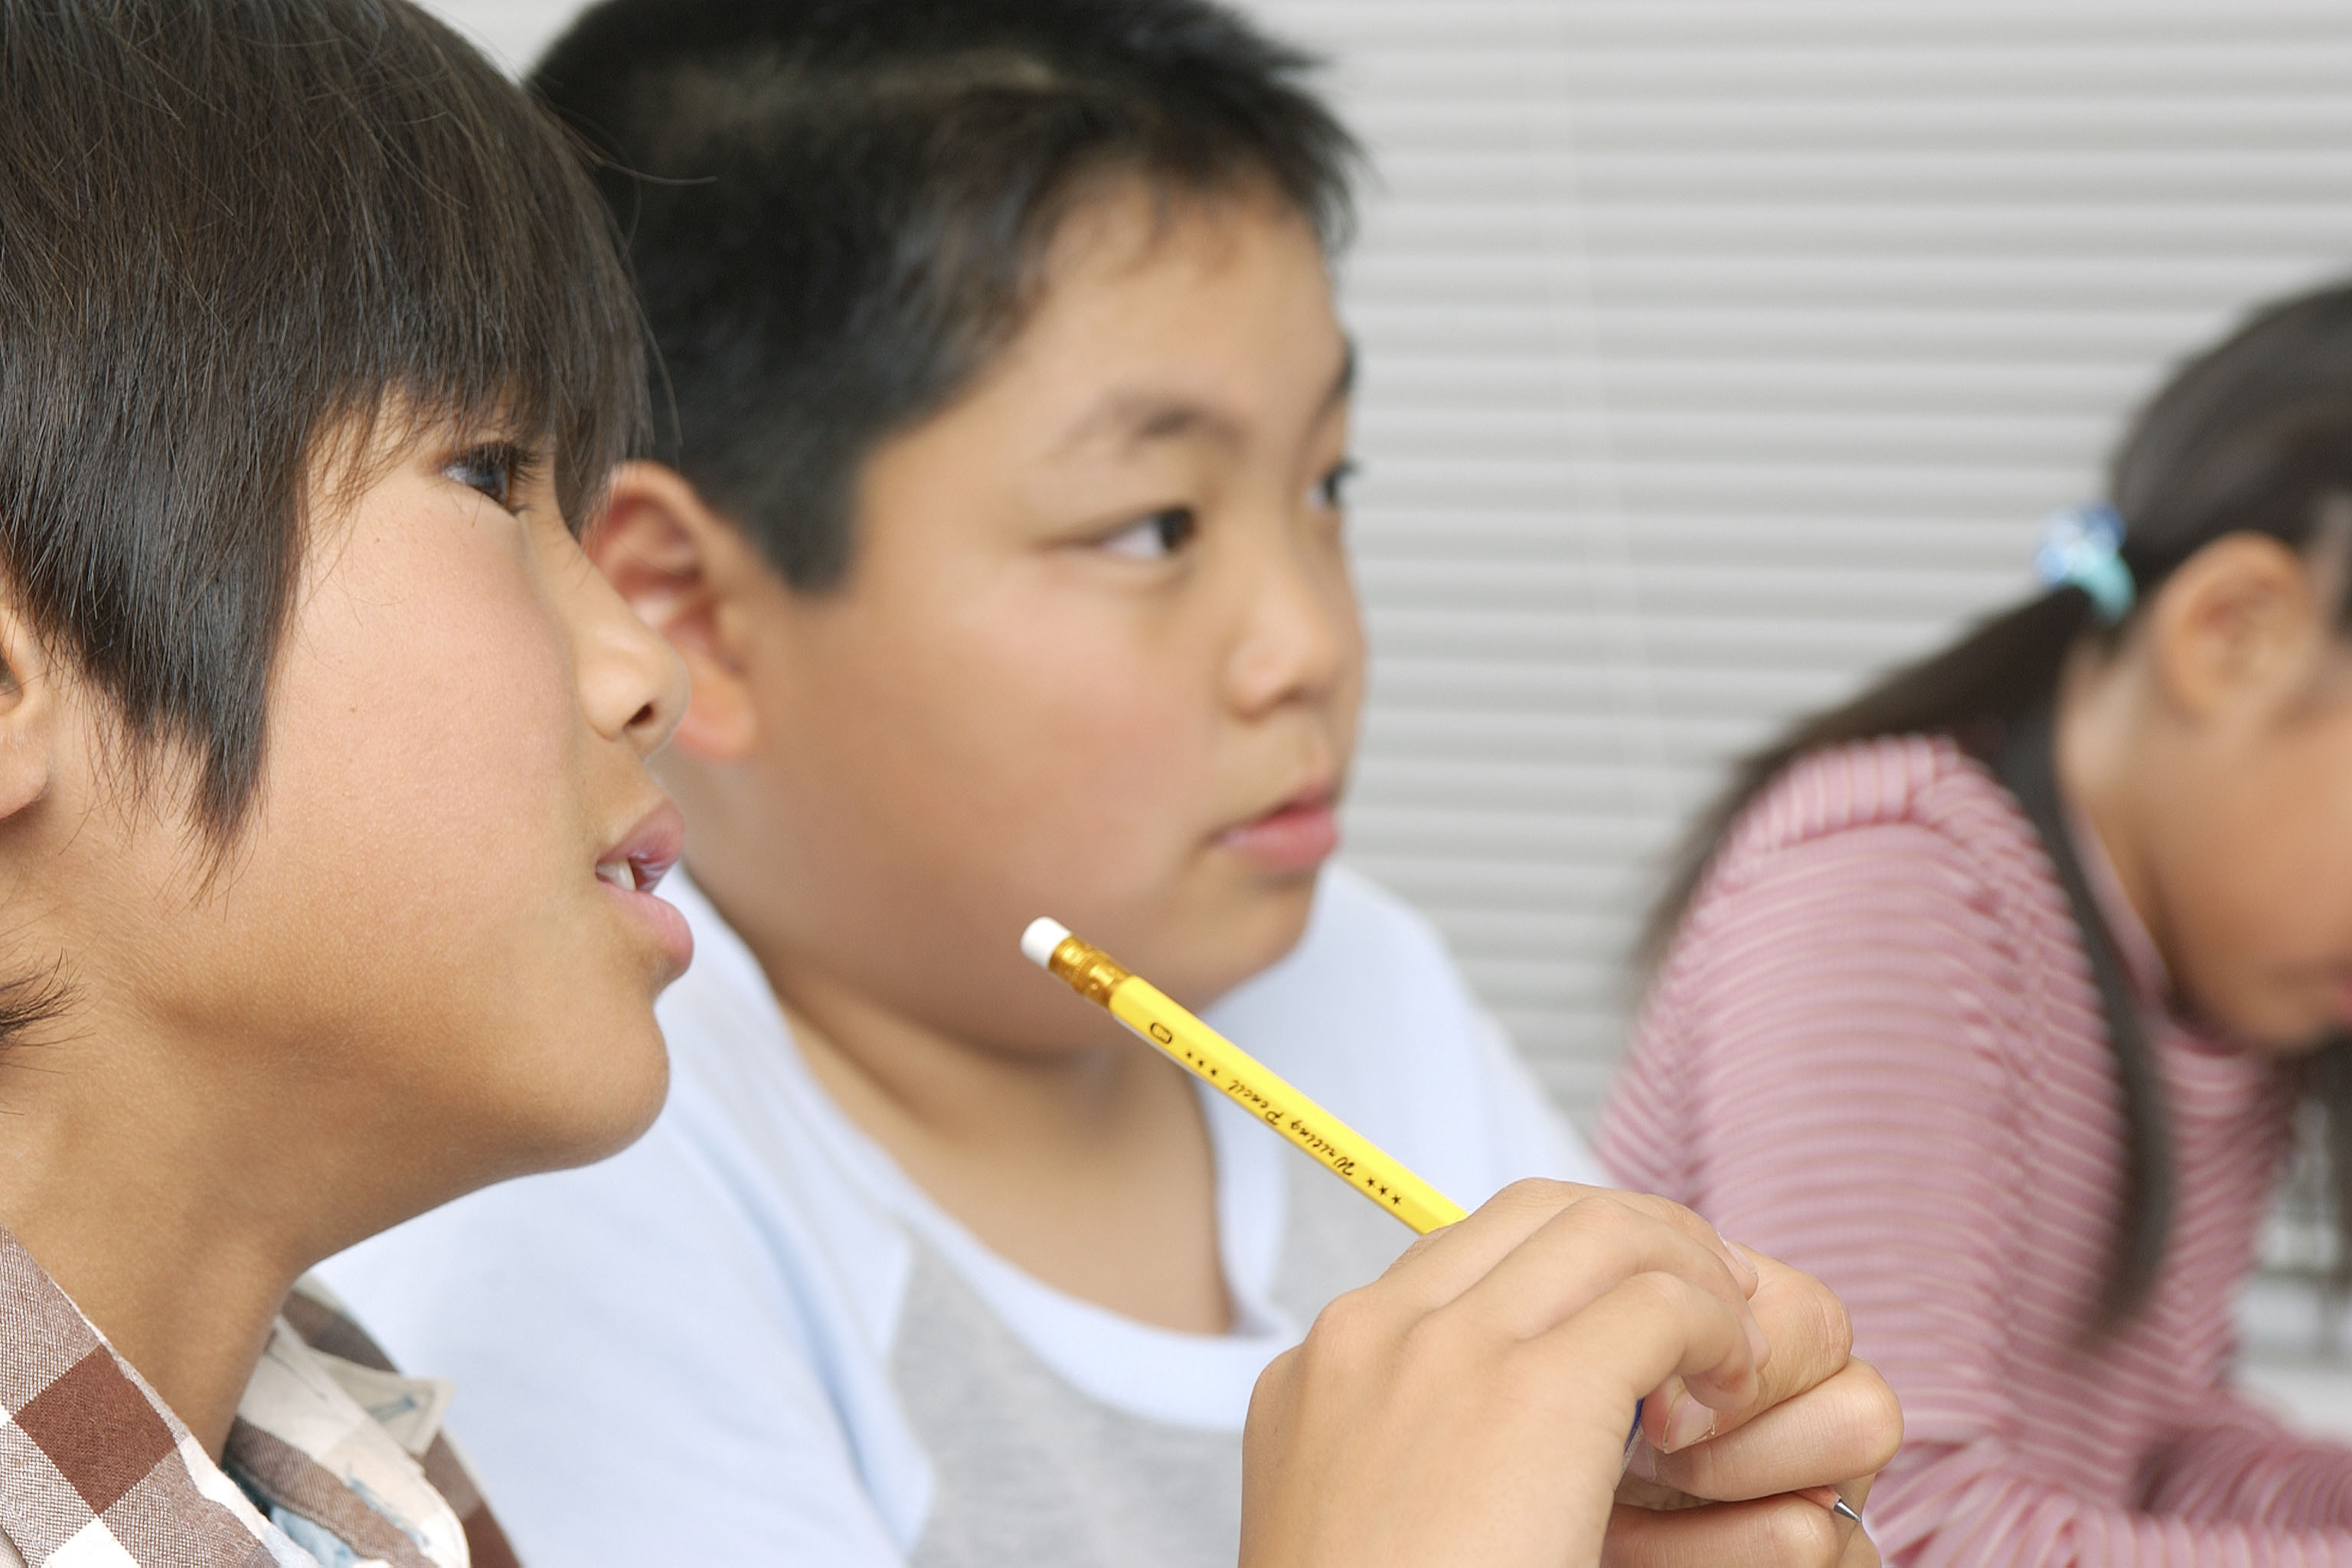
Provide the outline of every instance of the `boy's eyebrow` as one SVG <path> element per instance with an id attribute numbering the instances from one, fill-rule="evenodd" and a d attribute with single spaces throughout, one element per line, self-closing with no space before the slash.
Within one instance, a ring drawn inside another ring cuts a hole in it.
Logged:
<path id="1" fill-rule="evenodd" d="M 1244 433 L 1239 424 L 1222 410 L 1184 396 L 1123 387 L 1109 392 L 1073 426 L 1055 450 L 1065 453 L 1107 434 L 1115 436 L 1124 446 L 1201 435 L 1225 446 L 1240 446 Z M 1359 357 L 1351 338 L 1345 342 L 1341 363 L 1318 414 L 1326 415 L 1353 394 Z"/>

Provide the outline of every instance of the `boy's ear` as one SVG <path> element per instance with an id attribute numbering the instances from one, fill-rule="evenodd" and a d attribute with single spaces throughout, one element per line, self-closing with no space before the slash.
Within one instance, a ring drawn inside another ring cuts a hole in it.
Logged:
<path id="1" fill-rule="evenodd" d="M 52 783 L 58 740 L 58 710 L 53 675 L 45 652 L 27 622 L 13 606 L 0 600 L 0 822 L 12 817 L 45 795 Z"/>
<path id="2" fill-rule="evenodd" d="M 2167 579 L 2151 605 L 2149 626 L 2161 688 L 2168 700 L 2192 721 L 2207 721 L 2291 699 L 2328 644 L 2331 618 L 2322 585 L 2310 563 L 2283 542 L 2265 534 L 2244 532 L 2222 536 L 2197 552 Z"/>
<path id="3" fill-rule="evenodd" d="M 620 468 L 611 481 L 606 512 L 584 542 L 584 548 L 633 610 L 678 652 L 689 670 L 690 700 L 672 742 L 678 750 L 701 760 L 721 763 L 740 761 L 751 752 L 757 739 L 757 715 L 743 658 L 745 573 L 759 566 L 746 540 L 677 472 L 656 462 L 634 462 Z"/>

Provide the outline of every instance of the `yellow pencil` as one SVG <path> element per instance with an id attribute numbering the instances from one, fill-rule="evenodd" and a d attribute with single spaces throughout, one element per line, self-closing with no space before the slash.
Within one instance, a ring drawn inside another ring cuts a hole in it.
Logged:
<path id="1" fill-rule="evenodd" d="M 1125 1026 L 1270 1126 L 1416 1232 L 1423 1234 L 1465 1217 L 1465 1211 L 1153 986 L 1048 918 L 1032 922 L 1021 941 L 1024 953 L 1083 995 L 1106 1008 Z"/>

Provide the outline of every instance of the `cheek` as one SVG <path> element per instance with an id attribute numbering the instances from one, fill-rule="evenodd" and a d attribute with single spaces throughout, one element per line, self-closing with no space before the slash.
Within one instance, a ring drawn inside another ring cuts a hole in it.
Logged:
<path id="1" fill-rule="evenodd" d="M 235 897 L 316 982 L 313 1008 L 343 998 L 354 1029 L 372 1034 L 379 1008 L 413 1009 L 416 976 L 429 973 L 452 1024 L 489 1007 L 500 972 L 527 987 L 534 904 L 545 907 L 552 858 L 578 813 L 566 794 L 572 726 L 563 649 L 528 611 L 534 603 L 508 563 L 488 562 L 471 577 L 410 582 L 407 593 L 376 598 L 355 592 L 317 607 L 310 658 L 291 661 L 273 708 L 271 792 L 257 861 L 239 879 Z"/>
<path id="2" fill-rule="evenodd" d="M 2300 955 L 2345 948 L 2352 940 L 2352 793 L 2342 781 L 2352 780 L 2352 743 L 2322 744 L 2328 737 L 2312 737 L 2312 742 L 2288 748 L 2267 767 L 2246 769 L 2246 781 L 2228 814 L 2227 842 L 2214 845 L 2215 879 L 2227 876 L 2240 885 L 2236 896 L 2224 900 L 2270 933 L 2284 952 Z"/>
<path id="3" fill-rule="evenodd" d="M 854 685 L 830 679 L 813 693 L 816 723 L 795 733 L 790 715 L 780 744 L 832 779 L 825 792 L 879 833 L 922 842 L 929 864 L 971 866 L 975 876 L 1023 884 L 1136 880 L 1194 837 L 1215 799 L 1216 711 L 1204 658 L 1172 637 L 1153 638 L 1108 615 L 1090 618 L 1066 606 L 999 603 L 868 631 L 807 661 L 805 668 L 862 672 Z"/>
<path id="4" fill-rule="evenodd" d="M 1143 638 L 1122 627 L 1123 635 L 1101 635 L 1063 658 L 1039 658 L 1036 647 L 1011 651 L 1003 690 L 1024 692 L 1012 710 L 1018 731 L 971 734 L 975 748 L 995 754 L 1007 840 L 1024 839 L 1015 858 L 1055 867 L 1060 879 L 1138 892 L 1168 871 L 1192 846 L 1222 802 L 1217 771 L 1222 729 L 1206 654 L 1176 637 Z"/>
<path id="5" fill-rule="evenodd" d="M 2187 801 L 2166 884 L 2178 977 L 2198 1003 L 2227 1026 L 2254 1037 L 2289 1042 L 2336 1020 L 2339 983 L 2352 972 L 2352 794 L 2330 782 L 2352 775 L 2352 725 L 2341 738 L 2326 732 L 2266 743 L 2264 755 L 2243 759 Z"/>
<path id="6" fill-rule="evenodd" d="M 322 721 L 288 725 L 289 783 L 314 800 L 326 796 L 336 808 L 316 816 L 356 848 L 420 855 L 434 884 L 490 869 L 526 850 L 541 826 L 561 815 L 561 803 L 546 798 L 571 773 L 563 764 L 573 730 L 564 656 L 543 626 L 445 600 L 417 606 L 431 613 L 404 618 L 398 627 L 374 627 L 365 669 L 343 691 L 346 706 Z M 412 655 L 420 645 L 435 651 L 430 661 L 419 665 Z"/>

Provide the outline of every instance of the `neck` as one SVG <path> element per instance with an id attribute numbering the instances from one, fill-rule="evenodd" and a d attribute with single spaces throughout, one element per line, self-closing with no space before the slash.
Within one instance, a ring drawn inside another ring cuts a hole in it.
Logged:
<path id="1" fill-rule="evenodd" d="M 982 1047 L 927 1026 L 824 976 L 801 973 L 775 987 L 812 1068 L 833 1096 L 862 1121 L 886 1124 L 929 1143 L 976 1152 L 1020 1148 L 1053 1151 L 1060 1162 L 1083 1162 L 1104 1152 L 1108 1130 L 1129 1113 L 1140 1092 L 1157 1089 L 1168 1074 L 1155 1058 L 1116 1037 L 1086 1047 L 1033 1055 Z"/>
<path id="2" fill-rule="evenodd" d="M 10 1109 L 8 1137 L 0 1151 L 0 1219 L 215 1458 L 221 1456 L 240 1398 L 291 1283 L 312 1260 L 268 1199 L 293 1188 L 277 1184 L 267 1154 L 224 1141 L 203 1097 L 164 1074 L 134 1070 L 169 1055 L 142 1050 L 102 1030 L 79 1034 L 68 1043 L 15 1047 L 37 1055 L 14 1062 L 0 1055 L 0 1090 Z"/>
<path id="3" fill-rule="evenodd" d="M 988 1047 L 938 1029 L 784 952 L 757 952 L 812 1072 L 838 1107 L 885 1149 L 918 1185 L 990 1248 L 1043 1282 L 1132 1318 L 1187 1332 L 1223 1332 L 1231 1309 L 1217 1247 L 1214 1162 L 1198 1098 L 1181 1071 L 1152 1051 L 1109 1030 L 1098 1045 L 1033 1052 Z"/>

